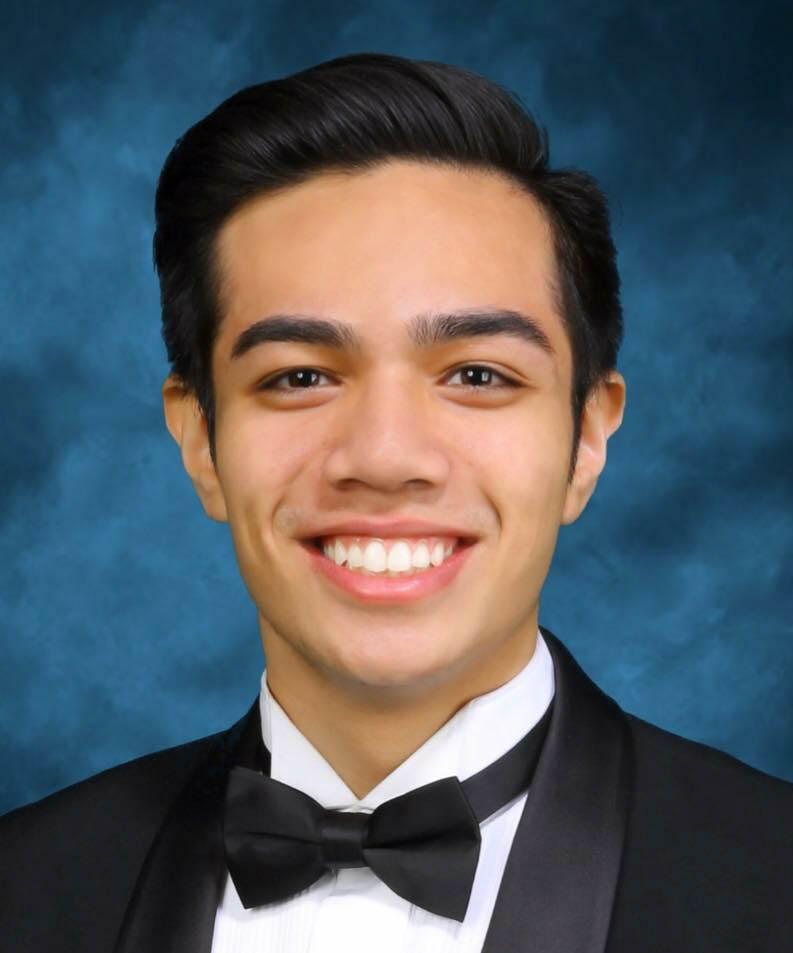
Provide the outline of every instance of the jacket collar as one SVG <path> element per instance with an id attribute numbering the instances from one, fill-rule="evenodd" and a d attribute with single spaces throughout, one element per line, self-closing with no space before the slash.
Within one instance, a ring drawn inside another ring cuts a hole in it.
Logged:
<path id="1" fill-rule="evenodd" d="M 632 755 L 627 721 L 621 709 L 587 677 L 561 642 L 546 629 L 541 629 L 554 662 L 556 690 L 550 726 L 508 860 L 482 953 L 507 953 L 524 947 L 529 936 L 534 953 L 603 953 L 619 874 L 632 782 Z M 216 913 L 226 878 L 222 826 L 223 799 L 229 771 L 236 764 L 261 767 L 262 746 L 257 698 L 247 715 L 226 732 L 172 805 L 142 867 L 122 925 L 114 953 L 210 953 Z"/>
<path id="2" fill-rule="evenodd" d="M 114 953 L 210 953 L 216 912 L 220 902 L 226 874 L 223 840 L 223 803 L 229 772 L 235 764 L 260 767 L 256 760 L 264 749 L 261 741 L 258 698 L 246 715 L 221 736 L 217 744 L 189 780 L 170 808 L 143 864 L 122 924 Z"/>
<path id="3" fill-rule="evenodd" d="M 552 720 L 507 862 L 482 953 L 504 953 L 525 948 L 527 936 L 534 953 L 600 953 L 605 949 L 622 857 L 633 778 L 633 757 L 628 723 L 623 711 L 588 678 L 562 643 L 541 626 L 554 662 L 556 690 Z"/>

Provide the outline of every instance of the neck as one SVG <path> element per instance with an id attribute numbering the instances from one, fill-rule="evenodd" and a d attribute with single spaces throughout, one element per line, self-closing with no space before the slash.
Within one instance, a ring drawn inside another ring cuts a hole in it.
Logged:
<path id="1" fill-rule="evenodd" d="M 491 654 L 470 659 L 456 671 L 425 680 L 420 686 L 373 686 L 343 678 L 310 662 L 263 622 L 262 633 L 267 664 L 267 681 L 270 692 L 298 729 L 325 759 L 359 799 L 363 797 L 425 742 L 462 707 L 474 698 L 500 687 L 520 672 L 532 657 L 536 644 L 537 621 L 535 612 L 529 622 Z"/>

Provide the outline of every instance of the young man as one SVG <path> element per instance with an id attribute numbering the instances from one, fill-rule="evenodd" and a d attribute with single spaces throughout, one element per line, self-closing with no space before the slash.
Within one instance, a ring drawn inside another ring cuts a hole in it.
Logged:
<path id="1" fill-rule="evenodd" d="M 168 157 L 158 186 L 155 249 L 171 373 L 163 388 L 166 422 L 208 516 L 229 523 L 241 572 L 258 612 L 266 663 L 260 698 L 229 731 L 120 766 L 4 818 L 0 926 L 4 950 L 228 953 L 233 950 L 535 953 L 781 951 L 793 949 L 793 786 L 628 715 L 590 681 L 555 635 L 538 627 L 539 600 L 560 528 L 583 512 L 606 462 L 607 441 L 622 422 L 626 384 L 615 368 L 622 330 L 617 275 L 605 199 L 582 173 L 549 170 L 543 137 L 514 99 L 484 78 L 446 66 L 365 54 L 332 61 L 292 77 L 241 91 L 186 133 Z"/>

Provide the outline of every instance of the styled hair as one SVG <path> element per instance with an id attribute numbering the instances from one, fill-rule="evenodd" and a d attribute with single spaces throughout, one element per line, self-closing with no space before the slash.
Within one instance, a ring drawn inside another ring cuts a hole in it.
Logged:
<path id="1" fill-rule="evenodd" d="M 155 201 L 154 263 L 160 280 L 163 336 L 172 372 L 195 397 L 207 422 L 211 455 L 215 461 L 215 411 L 211 357 L 222 316 L 215 253 L 217 233 L 231 214 L 253 197 L 295 185 L 325 170 L 365 170 L 394 157 L 504 173 L 538 201 L 552 229 L 557 265 L 557 303 L 571 347 L 573 371 L 571 400 L 574 428 L 570 477 L 575 469 L 584 404 L 593 387 L 614 367 L 623 332 L 618 273 L 606 199 L 592 176 L 574 169 L 549 169 L 548 138 L 510 91 L 478 74 L 446 64 L 364 52 L 337 58 L 280 79 L 248 87 L 231 96 L 177 140 L 161 171 Z"/>

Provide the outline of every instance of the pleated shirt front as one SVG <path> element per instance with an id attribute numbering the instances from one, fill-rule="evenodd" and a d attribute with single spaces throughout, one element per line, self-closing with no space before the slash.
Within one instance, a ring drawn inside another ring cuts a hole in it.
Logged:
<path id="1" fill-rule="evenodd" d="M 419 909 L 389 889 L 368 867 L 331 871 L 296 896 L 246 911 L 229 876 L 215 920 L 212 953 L 452 953 L 481 953 L 506 862 L 526 797 L 524 792 L 481 824 L 481 850 L 469 906 L 463 923 Z M 524 669 L 502 687 L 471 700 L 418 749 L 360 800 L 297 728 L 269 692 L 265 670 L 261 681 L 260 706 L 263 739 L 271 753 L 271 777 L 301 790 L 329 809 L 371 812 L 383 802 L 441 778 L 456 776 L 462 781 L 486 767 L 516 744 L 541 718 L 554 696 L 553 660 L 539 631 L 535 651 Z"/>

